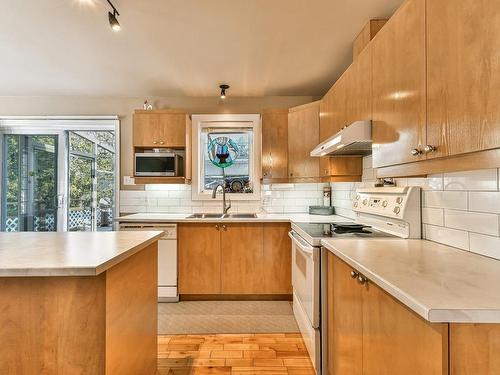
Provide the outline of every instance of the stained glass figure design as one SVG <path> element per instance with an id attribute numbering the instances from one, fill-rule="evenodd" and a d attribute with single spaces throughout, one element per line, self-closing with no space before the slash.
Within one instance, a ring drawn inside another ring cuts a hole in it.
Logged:
<path id="1" fill-rule="evenodd" d="M 226 168 L 232 165 L 238 157 L 239 151 L 237 144 L 230 138 L 226 137 L 218 137 L 209 142 L 208 148 L 208 153 L 210 161 L 216 166 L 220 168 Z"/>

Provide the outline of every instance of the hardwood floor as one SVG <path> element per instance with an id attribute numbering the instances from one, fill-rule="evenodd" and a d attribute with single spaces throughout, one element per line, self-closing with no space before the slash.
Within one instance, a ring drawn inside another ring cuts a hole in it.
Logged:
<path id="1" fill-rule="evenodd" d="M 277 334 L 227 334 L 205 335 L 162 335 L 158 337 L 158 375 L 186 375 L 190 374 L 203 375 L 289 375 L 315 375 L 314 371 L 300 334 L 296 333 L 281 333 Z"/>

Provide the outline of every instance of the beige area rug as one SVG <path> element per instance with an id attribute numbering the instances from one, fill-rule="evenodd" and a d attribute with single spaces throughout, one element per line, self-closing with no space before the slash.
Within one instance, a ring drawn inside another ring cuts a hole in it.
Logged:
<path id="1" fill-rule="evenodd" d="M 158 303 L 158 333 L 162 335 L 189 334 L 247 333 L 290 333 L 299 332 L 293 313 L 291 302 L 287 301 L 187 301 L 176 303 Z"/>

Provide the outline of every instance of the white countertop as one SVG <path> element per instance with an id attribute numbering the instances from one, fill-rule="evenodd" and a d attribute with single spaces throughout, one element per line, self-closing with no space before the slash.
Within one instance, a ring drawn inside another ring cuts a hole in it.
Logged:
<path id="1" fill-rule="evenodd" d="M 322 245 L 402 303 L 430 322 L 481 323 L 500 323 L 500 261 L 424 240 L 384 239 L 351 239 L 323 239 Z"/>
<path id="2" fill-rule="evenodd" d="M 154 222 L 159 223 L 170 222 L 174 223 L 181 222 L 222 222 L 220 221 L 229 222 L 309 222 L 326 223 L 340 221 L 346 221 L 346 218 L 336 215 L 312 215 L 305 213 L 276 214 L 262 213 L 258 213 L 256 218 L 226 218 L 222 219 L 218 218 L 197 218 L 187 219 L 192 214 L 173 214 L 151 213 L 137 213 L 116 218 L 115 220 L 119 222 Z"/>
<path id="3" fill-rule="evenodd" d="M 161 237 L 162 231 L 130 231 L 128 232 L 31 232 L 15 233 L 0 233 L 0 277 L 69 276 L 96 276 L 138 252 Z"/>

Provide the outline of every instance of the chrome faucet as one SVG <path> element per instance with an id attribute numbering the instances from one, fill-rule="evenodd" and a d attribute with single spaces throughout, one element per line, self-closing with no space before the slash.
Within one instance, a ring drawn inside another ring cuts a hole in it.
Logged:
<path id="1" fill-rule="evenodd" d="M 212 192 L 212 199 L 215 199 L 216 197 L 217 189 L 220 187 L 222 187 L 223 195 L 223 215 L 226 215 L 227 213 L 231 207 L 231 201 L 229 198 L 229 202 L 227 205 L 226 201 L 225 182 L 224 180 L 224 182 L 217 184 L 214 188 Z"/>

